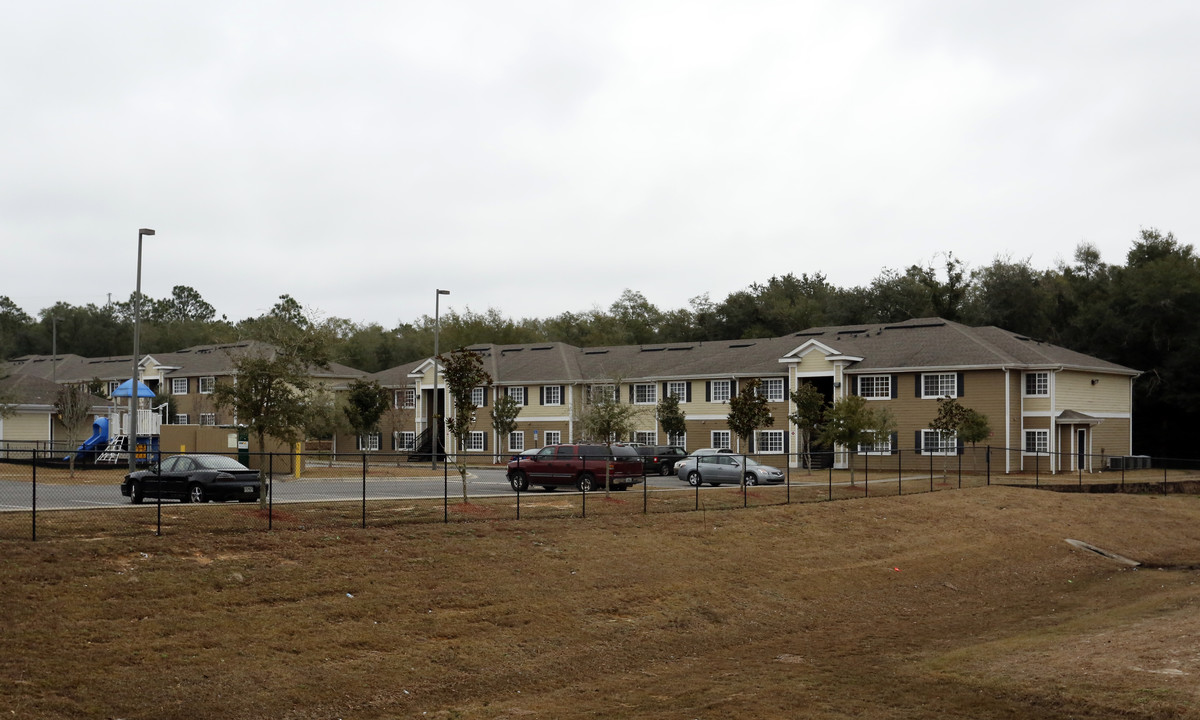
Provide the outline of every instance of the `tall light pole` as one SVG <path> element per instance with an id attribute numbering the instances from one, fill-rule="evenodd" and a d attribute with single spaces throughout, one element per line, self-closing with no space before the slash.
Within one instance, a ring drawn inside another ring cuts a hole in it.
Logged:
<path id="1" fill-rule="evenodd" d="M 57 384 L 57 363 L 58 359 L 57 354 L 57 324 L 60 318 L 56 317 L 52 317 L 52 351 L 53 355 L 52 364 L 52 380 Z"/>
<path id="2" fill-rule="evenodd" d="M 138 385 L 139 356 L 140 310 L 142 253 L 142 241 L 144 236 L 155 236 L 155 229 L 141 228 L 138 232 L 138 247 L 136 269 L 136 289 L 134 299 L 134 325 L 130 407 L 130 433 L 128 442 L 129 456 L 129 467 L 130 473 L 136 471 L 136 453 L 138 437 Z"/>
<path id="3" fill-rule="evenodd" d="M 439 390 L 438 374 L 439 370 L 439 337 L 440 327 L 439 312 L 440 296 L 451 294 L 448 290 L 437 289 L 435 297 L 434 376 L 434 387 L 431 414 L 431 421 L 436 420 L 436 425 L 431 425 L 431 434 L 433 438 L 431 460 L 431 468 L 436 470 L 436 455 L 439 442 L 443 433 L 443 420 L 438 410 Z"/>

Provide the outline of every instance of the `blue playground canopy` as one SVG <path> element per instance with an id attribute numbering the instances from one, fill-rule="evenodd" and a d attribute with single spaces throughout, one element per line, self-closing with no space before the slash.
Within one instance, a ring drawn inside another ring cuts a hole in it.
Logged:
<path id="1" fill-rule="evenodd" d="M 111 394 L 112 397 L 131 397 L 131 388 L 132 378 L 118 386 Z M 155 397 L 155 393 L 144 384 L 139 381 L 138 386 L 138 398 L 151 398 Z"/>

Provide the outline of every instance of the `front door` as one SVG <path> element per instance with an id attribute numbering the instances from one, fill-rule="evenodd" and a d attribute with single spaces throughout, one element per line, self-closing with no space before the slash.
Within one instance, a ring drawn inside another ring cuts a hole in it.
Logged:
<path id="1" fill-rule="evenodd" d="M 1088 456 L 1086 443 L 1087 433 L 1086 429 L 1081 429 L 1077 431 L 1077 469 L 1086 469 L 1090 471 L 1090 467 L 1086 467 L 1086 460 Z"/>

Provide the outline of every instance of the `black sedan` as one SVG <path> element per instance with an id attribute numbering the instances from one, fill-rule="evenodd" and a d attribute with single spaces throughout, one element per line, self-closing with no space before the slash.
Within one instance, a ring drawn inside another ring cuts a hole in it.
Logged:
<path id="1" fill-rule="evenodd" d="M 135 504 L 140 503 L 146 498 L 178 499 L 183 502 L 195 502 L 236 500 L 242 502 L 257 501 L 260 496 L 260 471 L 249 469 L 232 458 L 219 455 L 176 455 L 164 459 L 158 467 L 135 472 L 126 476 L 120 487 L 121 494 Z"/>

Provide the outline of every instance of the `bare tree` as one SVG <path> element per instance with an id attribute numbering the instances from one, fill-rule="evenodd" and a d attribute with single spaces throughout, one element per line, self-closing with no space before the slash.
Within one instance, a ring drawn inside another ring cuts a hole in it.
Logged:
<path id="1" fill-rule="evenodd" d="M 463 348 L 435 359 L 441 364 L 446 386 L 451 398 L 454 415 L 446 424 L 450 435 L 455 438 L 456 456 L 455 466 L 461 475 L 463 502 L 468 503 L 466 477 L 467 471 L 465 460 L 460 457 L 461 451 L 465 446 L 467 437 L 475 421 L 475 412 L 477 408 L 473 400 L 473 392 L 475 388 L 490 385 L 492 380 L 484 368 L 482 357 L 479 353 Z"/>
<path id="2" fill-rule="evenodd" d="M 80 431 L 83 427 L 88 416 L 91 405 L 91 396 L 83 386 L 75 384 L 61 385 L 56 395 L 55 406 L 56 413 L 66 432 L 67 443 L 71 451 L 69 458 L 70 477 L 74 478 L 75 463 L 77 452 L 73 449 L 78 445 Z"/>
<path id="3" fill-rule="evenodd" d="M 613 443 L 632 433 L 643 410 L 632 403 L 620 403 L 621 378 L 614 378 L 611 385 L 595 385 L 589 388 L 580 417 L 584 437 L 592 441 L 605 444 L 611 459 Z M 605 463 L 605 492 L 607 498 L 610 494 L 611 463 Z"/>

